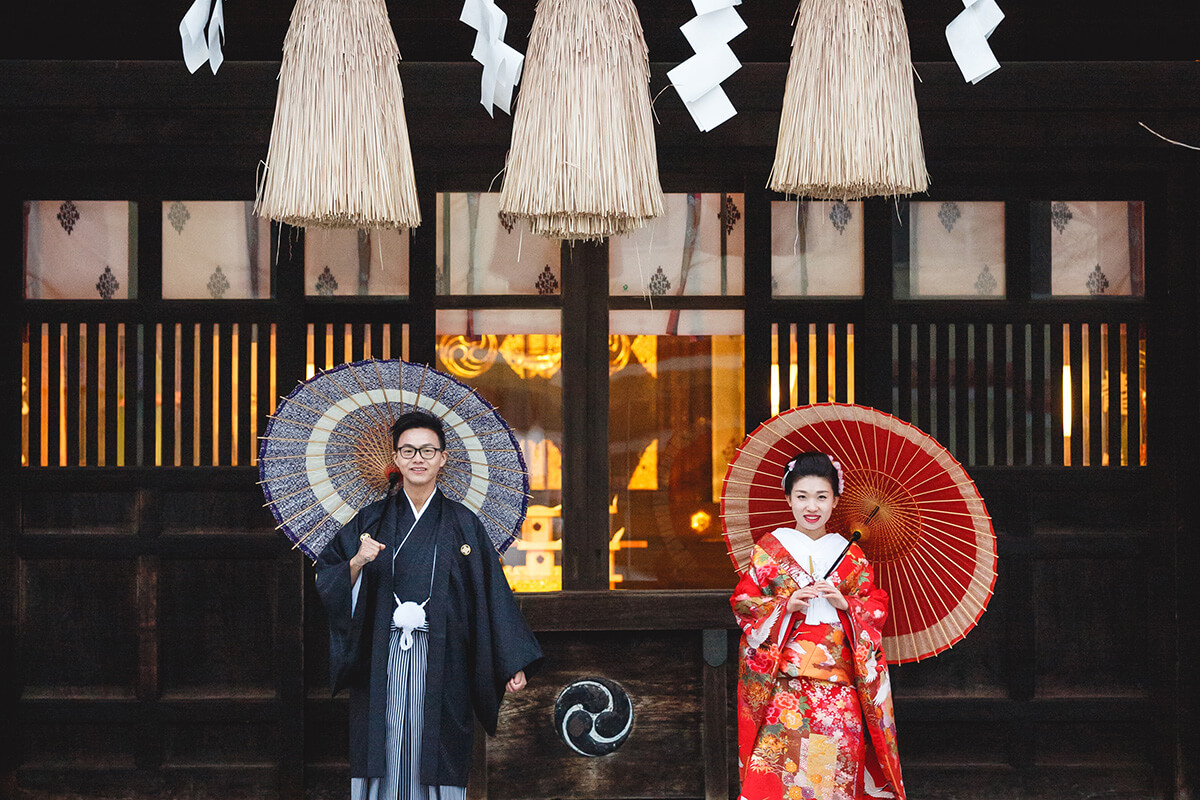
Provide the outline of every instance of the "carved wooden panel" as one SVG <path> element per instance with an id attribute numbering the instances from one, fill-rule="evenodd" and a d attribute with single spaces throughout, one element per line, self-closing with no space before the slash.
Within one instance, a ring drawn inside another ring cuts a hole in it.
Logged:
<path id="1" fill-rule="evenodd" d="M 239 721 L 211 722 L 191 722 L 182 721 L 164 725 L 163 736 L 164 766 L 189 767 L 240 764 L 274 765 L 277 759 L 277 746 L 274 723 L 266 721 L 255 722 Z"/>
<path id="2" fill-rule="evenodd" d="M 1034 663 L 1038 696 L 1093 695 L 1144 696 L 1152 683 L 1155 668 L 1149 643 L 1146 564 L 1136 559 L 1101 559 L 1045 560 L 1034 566 L 1034 596 L 1038 598 L 1035 620 L 1038 645 Z"/>
<path id="3" fill-rule="evenodd" d="M 906 784 L 911 795 L 922 797 L 930 781 L 922 777 L 926 770 L 939 769 L 966 764 L 997 767 L 1010 765 L 1012 755 L 1008 746 L 1008 733 L 1006 726 L 980 721 L 904 720 L 899 730 L 899 743 Z"/>
<path id="4" fill-rule="evenodd" d="M 508 697 L 501 710 L 500 735 L 487 743 L 487 785 L 489 798 L 574 798 L 701 797 L 704 793 L 704 757 L 701 740 L 703 691 L 699 631 L 693 631 L 647 632 L 542 633 L 538 636 L 546 653 L 546 663 L 525 691 Z M 566 745 L 554 729 L 554 700 L 567 685 L 587 676 L 603 677 L 620 684 L 634 701 L 634 728 L 623 745 L 609 756 L 582 757 Z"/>
<path id="5" fill-rule="evenodd" d="M 46 698 L 131 698 L 135 696 L 138 671 L 138 630 L 136 568 L 131 560 L 101 560 L 79 558 L 25 560 L 21 565 L 20 629 L 26 646 L 21 649 L 23 696 Z"/>
<path id="6" fill-rule="evenodd" d="M 277 677 L 273 650 L 276 625 L 277 569 L 274 563 L 241 559 L 230 553 L 230 558 L 163 562 L 161 569 L 160 586 L 161 597 L 160 616 L 162 683 L 164 697 L 273 697 L 276 693 Z"/>
<path id="7" fill-rule="evenodd" d="M 27 491 L 22 494 L 21 515 L 22 533 L 30 535 L 53 534 L 70 534 L 74 535 L 95 533 L 130 534 L 136 530 L 139 497 L 137 491 L 71 491 L 68 503 L 62 485 L 41 491 Z"/>
<path id="8" fill-rule="evenodd" d="M 165 490 L 161 492 L 161 527 L 163 532 L 201 535 L 261 533 L 265 536 L 278 537 L 272 517 L 262 509 L 263 499 L 261 491 L 251 486 L 236 490 L 217 490 L 198 486 L 192 489 Z"/>
<path id="9" fill-rule="evenodd" d="M 25 726 L 28 757 L 26 764 L 30 767 L 39 770 L 70 768 L 107 769 L 125 769 L 134 767 L 138 738 L 135 727 L 130 724 L 115 723 L 110 720 L 98 720 L 94 722 L 39 722 L 30 720 Z"/>

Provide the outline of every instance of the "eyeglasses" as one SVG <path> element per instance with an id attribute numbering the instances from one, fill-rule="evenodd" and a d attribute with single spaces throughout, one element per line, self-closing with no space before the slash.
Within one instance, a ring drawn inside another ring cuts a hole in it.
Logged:
<path id="1" fill-rule="evenodd" d="M 429 460 L 435 457 L 438 453 L 442 452 L 442 448 L 435 447 L 431 445 L 418 448 L 408 445 L 399 447 L 396 451 L 402 459 L 408 460 L 413 458 L 418 452 L 424 460 Z"/>

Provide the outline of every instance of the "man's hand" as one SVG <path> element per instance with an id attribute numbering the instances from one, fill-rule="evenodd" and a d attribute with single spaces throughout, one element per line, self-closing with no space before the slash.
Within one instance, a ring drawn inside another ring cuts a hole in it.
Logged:
<path id="1" fill-rule="evenodd" d="M 360 538 L 360 547 L 358 551 L 349 561 L 351 585 L 357 582 L 359 574 L 364 566 L 374 560 L 386 546 L 372 538 L 367 534 L 363 534 Z"/>
<path id="2" fill-rule="evenodd" d="M 360 540 L 360 547 L 355 555 L 351 560 L 351 565 L 361 568 L 375 559 L 378 555 L 386 546 L 370 537 L 365 533 Z"/>
<path id="3" fill-rule="evenodd" d="M 509 692 L 516 692 L 521 690 L 526 686 L 527 682 L 525 674 L 523 670 L 518 672 L 506 683 L 506 690 Z"/>

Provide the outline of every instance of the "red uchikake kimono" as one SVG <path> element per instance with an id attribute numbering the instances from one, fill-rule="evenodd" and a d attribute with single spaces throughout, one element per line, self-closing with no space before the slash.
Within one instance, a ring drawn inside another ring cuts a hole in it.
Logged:
<path id="1" fill-rule="evenodd" d="M 899 761 L 888 671 L 882 647 L 882 629 L 887 616 L 887 594 L 874 585 L 872 569 L 861 549 L 853 544 L 830 579 L 848 600 L 848 612 L 837 612 L 842 625 L 806 624 L 802 612 L 792 615 L 781 647 L 781 630 L 788 616 L 785 605 L 792 592 L 814 581 L 773 534 L 765 534 L 754 547 L 750 565 L 730 600 L 743 634 L 740 647 L 738 693 L 738 741 L 741 800 L 856 800 L 880 797 L 905 798 Z"/>

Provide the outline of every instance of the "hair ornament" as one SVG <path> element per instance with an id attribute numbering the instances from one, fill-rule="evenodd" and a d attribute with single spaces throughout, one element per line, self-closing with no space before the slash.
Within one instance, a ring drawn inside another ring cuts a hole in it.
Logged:
<path id="1" fill-rule="evenodd" d="M 787 463 L 781 479 L 781 485 L 785 492 L 787 491 L 787 478 L 795 467 L 798 459 L 793 459 Z"/>
<path id="2" fill-rule="evenodd" d="M 831 455 L 826 454 L 837 474 L 838 481 L 837 492 L 839 496 L 844 493 L 845 487 L 845 483 L 843 469 L 842 465 Z"/>

